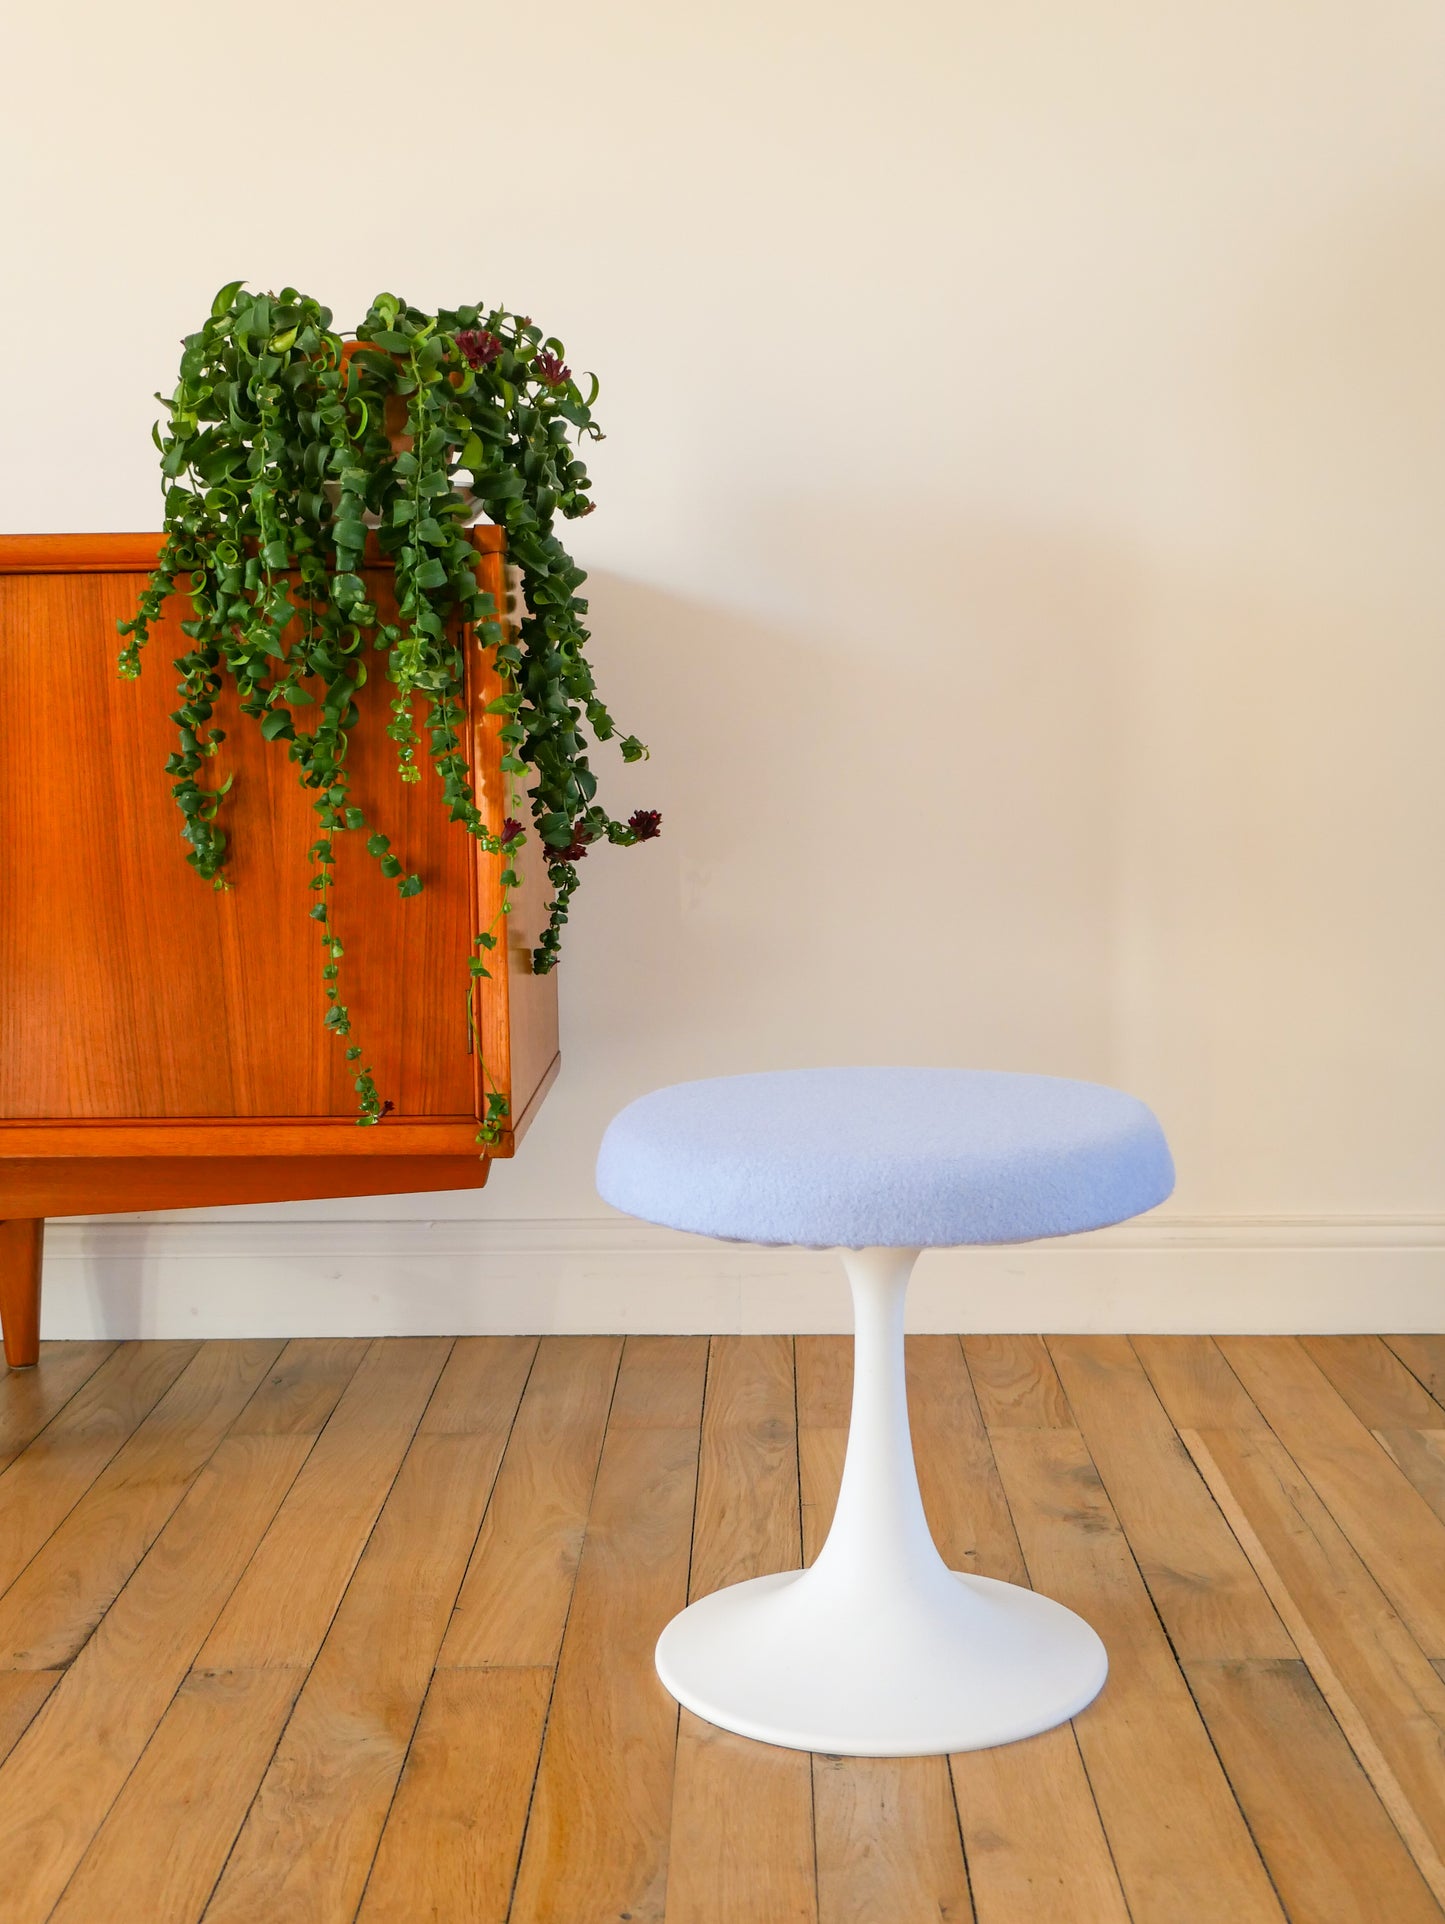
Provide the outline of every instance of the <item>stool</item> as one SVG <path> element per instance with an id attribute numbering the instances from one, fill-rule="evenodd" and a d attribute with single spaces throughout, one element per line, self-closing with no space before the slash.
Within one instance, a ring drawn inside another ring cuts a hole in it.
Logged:
<path id="1" fill-rule="evenodd" d="M 837 1508 L 827 1540 L 812 1566 L 731 1585 L 688 1606 L 664 1628 L 655 1652 L 658 1674 L 675 1699 L 714 1725 L 780 1746 L 845 1755 L 937 1754 L 1007 1743 L 1051 1728 L 1082 1710 L 1104 1685 L 1108 1657 L 1094 1629 L 1062 1605 L 1016 1585 L 948 1570 L 933 1543 L 922 1508 L 909 1431 L 904 1366 L 904 1300 L 910 1272 L 923 1247 L 1016 1242 L 1088 1230 L 1130 1218 L 1167 1198 L 1173 1186 L 1173 1165 L 1160 1125 L 1140 1101 L 1107 1087 L 1049 1077 L 935 1069 L 839 1069 L 738 1075 L 663 1088 L 629 1105 L 609 1125 L 598 1157 L 597 1186 L 605 1201 L 644 1220 L 717 1238 L 840 1249 L 853 1294 L 855 1337 L 851 1423 Z"/>

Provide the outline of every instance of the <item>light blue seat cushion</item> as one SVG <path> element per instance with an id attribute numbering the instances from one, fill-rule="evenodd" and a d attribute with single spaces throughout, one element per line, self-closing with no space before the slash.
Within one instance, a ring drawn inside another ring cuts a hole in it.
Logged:
<path id="1" fill-rule="evenodd" d="M 837 1068 L 738 1075 L 665 1087 L 635 1101 L 617 1115 L 603 1137 L 596 1182 L 603 1199 L 631 1215 L 675 1228 L 732 1240 L 825 1247 L 923 1247 L 1020 1241 L 1100 1227 L 1131 1217 L 1163 1201 L 1173 1188 L 1173 1164 L 1161 1127 L 1143 1102 L 1106 1086 L 1045 1076 L 929 1068 Z"/>

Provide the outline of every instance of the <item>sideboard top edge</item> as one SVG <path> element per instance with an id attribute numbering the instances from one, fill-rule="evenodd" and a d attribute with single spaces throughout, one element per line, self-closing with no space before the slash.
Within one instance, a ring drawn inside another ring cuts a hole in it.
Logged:
<path id="1" fill-rule="evenodd" d="M 94 573 L 148 573 L 155 566 L 162 538 L 156 533 L 88 533 L 50 534 L 0 534 L 0 575 Z M 496 553 L 504 550 L 504 530 L 489 524 L 474 527 L 468 532 L 480 553 Z M 380 558 L 374 551 L 374 543 L 370 543 L 362 565 L 379 565 Z"/>

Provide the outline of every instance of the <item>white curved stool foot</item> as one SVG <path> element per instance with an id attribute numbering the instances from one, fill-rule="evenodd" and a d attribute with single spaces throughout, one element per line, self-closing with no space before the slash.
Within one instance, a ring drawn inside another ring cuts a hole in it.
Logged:
<path id="1" fill-rule="evenodd" d="M 780 1746 L 845 1755 L 939 1754 L 1011 1742 L 1051 1728 L 1082 1710 L 1102 1688 L 1108 1668 L 1104 1646 L 1090 1626 L 1061 1605 L 1018 1586 L 947 1570 L 932 1541 L 922 1509 L 909 1434 L 904 1374 L 903 1303 L 917 1250 L 878 1249 L 844 1252 L 855 1306 L 855 1369 L 852 1414 L 842 1487 L 829 1537 L 811 1569 L 766 1576 L 728 1587 L 694 1603 L 670 1622 L 657 1644 L 656 1665 L 664 1685 L 685 1707 L 718 1726 Z"/>

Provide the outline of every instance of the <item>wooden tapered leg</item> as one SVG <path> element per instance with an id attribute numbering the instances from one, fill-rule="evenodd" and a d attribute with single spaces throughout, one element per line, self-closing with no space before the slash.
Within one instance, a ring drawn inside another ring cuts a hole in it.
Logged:
<path id="1" fill-rule="evenodd" d="M 6 1362 L 12 1368 L 34 1367 L 38 1361 L 42 1255 L 44 1218 L 24 1218 L 0 1222 L 0 1325 Z"/>

